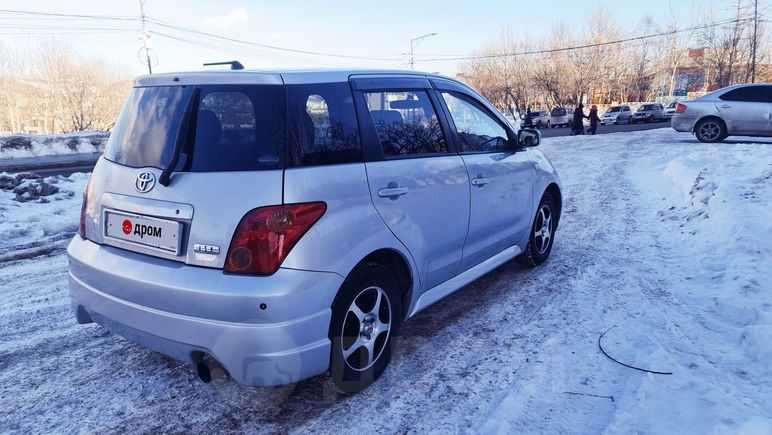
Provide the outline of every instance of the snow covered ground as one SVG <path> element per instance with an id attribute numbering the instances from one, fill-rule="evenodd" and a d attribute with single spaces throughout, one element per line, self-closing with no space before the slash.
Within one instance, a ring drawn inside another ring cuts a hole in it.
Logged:
<path id="1" fill-rule="evenodd" d="M 110 134 L 109 132 L 76 132 L 67 134 L 51 135 L 26 135 L 22 134 L 0 137 L 0 159 L 33 157 L 91 153 L 102 153 Z"/>
<path id="2" fill-rule="evenodd" d="M 564 182 L 564 213 L 550 261 L 533 271 L 510 263 L 419 314 L 404 325 L 391 366 L 377 383 L 357 396 L 339 396 L 324 375 L 286 388 L 241 388 L 226 378 L 202 385 L 189 367 L 116 336 L 95 325 L 77 326 L 69 309 L 64 252 L 0 264 L 0 368 L 5 382 L 0 383 L 0 432 L 198 432 L 231 431 L 359 432 L 612 433 L 772 433 L 772 140 L 743 138 L 713 145 L 699 144 L 692 136 L 665 129 L 644 132 L 546 139 L 542 147 L 556 165 Z M 58 201 L 17 203 L 4 193 L 0 198 L 0 238 L 19 246 L 38 243 L 47 233 L 76 230 L 83 176 L 58 182 L 79 194 Z M 673 375 L 647 374 L 612 362 L 597 347 L 602 332 L 604 350 L 620 362 Z"/>

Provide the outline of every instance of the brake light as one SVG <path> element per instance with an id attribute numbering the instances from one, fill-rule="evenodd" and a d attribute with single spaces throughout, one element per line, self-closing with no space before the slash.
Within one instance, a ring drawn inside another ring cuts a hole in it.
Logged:
<path id="1" fill-rule="evenodd" d="M 679 103 L 678 103 L 676 107 L 675 113 L 683 113 L 687 108 L 687 106 L 683 104 Z"/>
<path id="2" fill-rule="evenodd" d="M 250 211 L 242 218 L 236 229 L 227 254 L 224 271 L 229 273 L 267 275 L 274 274 L 294 246 L 302 237 L 322 216 L 326 210 L 326 204 L 321 201 L 312 203 L 290 204 L 257 208 Z"/>
<path id="3" fill-rule="evenodd" d="M 79 227 L 79 234 L 82 239 L 86 240 L 86 215 L 88 200 L 88 192 L 90 191 L 91 183 L 91 177 L 83 191 Z"/>

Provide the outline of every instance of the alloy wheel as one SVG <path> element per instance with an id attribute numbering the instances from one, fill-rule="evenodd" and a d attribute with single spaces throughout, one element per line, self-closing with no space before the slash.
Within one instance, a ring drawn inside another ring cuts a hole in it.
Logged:
<path id="1" fill-rule="evenodd" d="M 553 232 L 553 228 L 552 213 L 550 207 L 545 203 L 539 210 L 534 228 L 534 241 L 539 255 L 544 254 L 548 249 Z"/>
<path id="2" fill-rule="evenodd" d="M 715 140 L 720 136 L 721 132 L 721 127 L 716 122 L 712 121 L 708 121 L 703 123 L 699 128 L 698 133 L 700 137 L 707 141 L 711 141 Z"/>
<path id="3" fill-rule="evenodd" d="M 379 287 L 372 286 L 361 291 L 353 300 L 349 307 L 345 317 L 341 334 L 341 350 L 347 365 L 352 369 L 358 371 L 363 371 L 368 369 L 376 362 L 383 352 L 389 337 L 392 322 L 390 301 L 385 291 Z"/>

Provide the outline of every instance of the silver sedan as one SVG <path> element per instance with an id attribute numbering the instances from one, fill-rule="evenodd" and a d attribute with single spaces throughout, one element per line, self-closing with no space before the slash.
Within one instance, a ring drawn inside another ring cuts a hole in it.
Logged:
<path id="1" fill-rule="evenodd" d="M 690 132 L 696 135 L 697 139 L 703 142 L 720 142 L 730 135 L 749 136 L 772 136 L 772 84 L 744 84 L 723 88 L 696 99 L 683 101 L 678 103 L 671 122 L 672 128 L 680 132 Z"/>

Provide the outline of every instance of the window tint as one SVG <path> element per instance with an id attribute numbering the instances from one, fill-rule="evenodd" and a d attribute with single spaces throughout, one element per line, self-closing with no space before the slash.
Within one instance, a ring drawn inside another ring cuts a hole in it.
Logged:
<path id="1" fill-rule="evenodd" d="M 729 91 L 723 94 L 719 97 L 721 100 L 728 101 L 751 102 L 772 102 L 772 90 L 767 86 L 746 86 Z"/>
<path id="2" fill-rule="evenodd" d="M 419 154 L 447 153 L 447 145 L 435 111 L 426 92 L 422 91 L 410 91 L 408 92 L 368 92 L 364 93 L 370 115 L 373 122 L 385 156 L 389 157 Z"/>
<path id="3" fill-rule="evenodd" d="M 334 83 L 332 84 L 297 85 L 288 86 L 289 134 L 290 147 L 289 145 L 290 163 L 294 166 L 303 166 L 357 162 L 362 162 L 362 152 L 359 140 L 358 130 L 352 96 L 348 83 Z"/>
<path id="4" fill-rule="evenodd" d="M 282 153 L 284 142 L 284 94 L 282 86 L 202 86 L 201 90 L 192 149 L 187 150 L 188 156 L 182 155 L 178 167 L 195 171 L 228 171 L 282 168 Z M 192 153 L 192 161 L 184 162 L 183 157 L 190 158 Z"/>
<path id="5" fill-rule="evenodd" d="M 615 107 L 611 107 L 608 111 L 610 113 L 618 112 L 622 109 L 620 107 L 616 106 Z"/>
<path id="6" fill-rule="evenodd" d="M 461 141 L 463 152 L 475 152 L 498 151 L 504 149 L 507 144 L 507 132 L 499 123 L 465 96 L 449 92 L 443 92 L 442 95 L 447 105 Z"/>
<path id="7" fill-rule="evenodd" d="M 162 168 L 170 161 L 175 141 L 185 114 L 185 110 L 193 94 L 193 87 L 150 87 L 133 89 L 116 122 L 106 148 L 105 157 L 113 162 L 132 167 L 153 167 Z"/>

